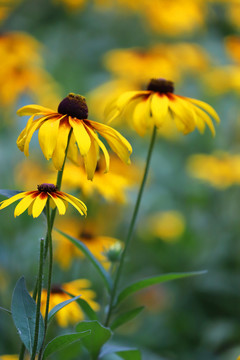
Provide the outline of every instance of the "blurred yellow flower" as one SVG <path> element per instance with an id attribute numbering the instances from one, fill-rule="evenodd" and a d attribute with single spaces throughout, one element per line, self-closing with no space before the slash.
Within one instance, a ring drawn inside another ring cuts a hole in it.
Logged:
<path id="1" fill-rule="evenodd" d="M 57 228 L 74 237 L 87 246 L 91 252 L 102 264 L 105 268 L 109 268 L 110 264 L 106 256 L 106 251 L 113 245 L 119 241 L 114 238 L 107 236 L 98 235 L 98 228 L 97 224 L 89 221 L 82 224 L 78 220 L 71 218 L 67 219 L 64 219 L 56 223 L 56 228 Z M 56 231 L 54 239 L 55 245 L 55 249 L 54 253 L 55 259 L 63 269 L 68 269 L 70 266 L 74 258 L 83 258 L 84 256 L 82 252 L 78 248 L 62 235 L 57 232 Z"/>
<path id="2" fill-rule="evenodd" d="M 162 212 L 158 212 L 151 216 L 148 220 L 148 227 L 150 230 L 152 235 L 161 239 L 165 241 L 170 242 L 178 240 L 183 233 L 185 229 L 185 218 L 180 212 L 176 211 L 166 211 Z"/>
<path id="3" fill-rule="evenodd" d="M 228 36 L 224 39 L 226 50 L 231 59 L 237 63 L 240 64 L 240 36 L 232 35 L 230 36 Z"/>
<path id="4" fill-rule="evenodd" d="M 121 203 L 127 202 L 127 198 L 126 191 L 138 183 L 139 175 L 139 170 L 136 165 L 128 166 L 120 161 L 116 156 L 113 156 L 111 160 L 110 169 L 109 173 L 105 174 L 105 166 L 103 157 L 100 158 L 97 164 L 93 181 L 87 181 L 86 176 L 85 169 L 81 166 L 77 166 L 71 163 L 66 164 L 63 177 L 65 186 L 68 188 L 80 189 L 83 194 L 87 197 L 90 197 L 97 192 L 108 201 L 113 201 Z"/>
<path id="5" fill-rule="evenodd" d="M 220 189 L 223 189 L 234 184 L 240 184 L 240 155 L 233 155 L 223 152 L 217 152 L 212 155 L 199 154 L 193 155 L 188 159 L 187 165 L 187 169 L 190 175 L 194 177 L 207 182 L 211 184 L 211 185 Z"/>
<path id="6" fill-rule="evenodd" d="M 222 94 L 227 92 L 230 91 L 234 91 L 239 92 L 240 90 L 240 66 L 236 65 L 225 65 L 227 66 L 216 67 L 210 71 L 203 75 L 203 81 L 205 86 L 208 90 L 216 95 Z"/>
<path id="7" fill-rule="evenodd" d="M 18 360 L 19 358 L 19 356 L 17 355 L 0 355 L 0 360 Z"/>
<path id="8" fill-rule="evenodd" d="M 68 203 L 74 206 L 81 215 L 87 214 L 87 209 L 85 204 L 81 201 L 75 197 L 71 195 L 57 190 L 56 186 L 53 184 L 42 183 L 44 184 L 38 185 L 38 190 L 34 191 L 21 192 L 4 201 L 0 202 L 0 210 L 10 205 L 17 200 L 22 199 L 18 204 L 15 209 L 14 214 L 15 217 L 21 215 L 24 211 L 28 209 L 28 215 L 32 215 L 34 219 L 39 216 L 42 212 L 46 204 L 48 199 L 50 200 L 50 206 L 53 208 L 57 207 L 60 215 L 64 215 L 66 211 Z"/>
<path id="9" fill-rule="evenodd" d="M 55 103 L 57 98 L 56 94 L 58 89 L 56 84 L 51 77 L 43 68 L 43 62 L 40 54 L 41 46 L 34 38 L 27 34 L 22 32 L 1 33 L 0 40 L 0 54 L 1 58 L 0 77 L 0 93 L 1 105 L 6 106 L 12 105 L 23 93 L 27 93 L 40 101 Z"/>
<path id="10" fill-rule="evenodd" d="M 105 138 L 114 152 L 126 163 L 130 163 L 130 155 L 132 151 L 131 145 L 120 133 L 109 126 L 87 119 L 88 115 L 88 108 L 84 97 L 70 93 L 69 95 L 60 102 L 57 112 L 38 105 L 33 105 L 25 106 L 18 110 L 18 116 L 31 115 L 26 126 L 17 139 L 18 148 L 27 156 L 29 155 L 29 144 L 34 132 L 39 130 L 38 136 L 41 149 L 47 161 L 52 158 L 54 166 L 57 170 L 61 170 L 63 165 L 70 132 L 72 130 L 68 148 L 68 158 L 76 162 L 78 161 L 78 148 L 83 158 L 88 179 L 92 180 L 96 168 L 99 155 L 99 147 L 102 150 L 105 158 L 105 171 L 109 172 L 109 163 L 110 161 L 108 152 L 104 144 L 98 137 L 98 133 Z M 37 115 L 38 118 L 34 120 Z"/>
<path id="11" fill-rule="evenodd" d="M 200 27 L 204 26 L 205 22 L 206 12 L 206 7 L 203 0 L 198 0 L 151 0 L 150 2 L 147 0 L 140 0 L 140 6 L 142 13 L 146 18 L 150 27 L 155 31 L 162 34 L 163 33 L 170 36 L 177 36 L 181 35 L 185 33 L 190 33 Z"/>
<path id="12" fill-rule="evenodd" d="M 94 311 L 99 311 L 99 305 L 94 300 L 96 295 L 94 291 L 89 289 L 91 285 L 90 281 L 86 279 L 79 279 L 67 283 L 59 284 L 53 284 L 51 288 L 49 310 L 64 301 L 71 299 L 71 296 L 66 293 L 76 296 L 81 295 L 81 298 L 88 302 Z M 74 301 L 63 308 L 56 313 L 55 317 L 60 327 L 66 327 L 72 324 L 75 324 L 80 321 L 84 319 L 84 314 L 81 309 L 79 305 Z M 43 289 L 41 299 L 41 311 L 44 317 L 45 312 L 47 295 L 47 290 Z"/>
<path id="13" fill-rule="evenodd" d="M 187 134 L 193 131 L 197 128 L 202 134 L 207 124 L 214 136 L 215 130 L 211 119 L 209 115 L 218 122 L 221 121 L 213 108 L 205 102 L 195 99 L 185 97 L 173 94 L 174 90 L 174 86 L 172 82 L 164 79 L 152 79 L 148 85 L 147 90 L 143 91 L 131 91 L 123 93 L 120 97 L 108 105 L 106 109 L 106 116 L 110 122 L 114 120 L 127 121 L 131 124 L 132 123 L 135 130 L 140 136 L 144 136 L 147 130 L 154 127 L 160 128 L 166 123 L 173 123 L 180 133 Z"/>

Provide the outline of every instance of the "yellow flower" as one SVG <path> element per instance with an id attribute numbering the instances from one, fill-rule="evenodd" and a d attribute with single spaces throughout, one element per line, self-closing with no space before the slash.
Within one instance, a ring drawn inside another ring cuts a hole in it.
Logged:
<path id="1" fill-rule="evenodd" d="M 196 178 L 206 181 L 211 184 L 211 185 L 220 189 L 223 189 L 230 186 L 234 184 L 240 184 L 240 155 L 233 155 L 223 152 L 217 152 L 212 155 L 206 155 L 202 154 L 192 155 L 189 159 L 187 163 L 187 169 L 190 175 Z"/>
<path id="2" fill-rule="evenodd" d="M 0 41 L 0 55 L 1 59 L 0 78 L 0 93 L 1 105 L 8 106 L 15 102 L 24 93 L 26 93 L 39 101 L 45 101 L 48 105 L 49 101 L 55 104 L 57 96 L 55 95 L 58 90 L 56 84 L 48 73 L 43 68 L 43 62 L 40 53 L 41 46 L 34 38 L 27 34 L 22 32 L 11 32 L 1 34 Z"/>
<path id="3" fill-rule="evenodd" d="M 98 136 L 97 132 L 106 139 L 113 151 L 126 163 L 130 163 L 129 157 L 132 151 L 131 145 L 128 142 L 120 133 L 109 126 L 87 119 L 88 115 L 88 109 L 86 103 L 85 98 L 79 95 L 75 95 L 71 93 L 61 101 L 58 108 L 58 112 L 36 105 L 25 106 L 18 110 L 18 115 L 31 115 L 25 128 L 18 137 L 17 144 L 20 150 L 27 156 L 29 155 L 29 144 L 32 137 L 33 133 L 39 129 L 38 135 L 40 146 L 47 160 L 52 158 L 54 166 L 58 170 L 62 169 L 69 136 L 71 128 L 73 130 L 69 144 L 68 157 L 77 163 L 79 149 L 81 155 L 83 156 L 88 179 L 92 179 L 96 168 L 99 154 L 99 148 L 101 148 L 105 157 L 106 167 L 106 173 L 109 169 L 109 155 L 105 146 Z M 39 117 L 34 120 L 35 115 Z"/>
<path id="4" fill-rule="evenodd" d="M 181 236 L 184 231 L 185 227 L 185 220 L 183 216 L 180 212 L 176 211 L 166 211 L 164 212 L 160 212 L 155 214 L 149 219 L 148 224 L 152 234 L 157 237 L 165 241 L 175 241 Z"/>
<path id="5" fill-rule="evenodd" d="M 19 358 L 19 356 L 17 355 L 0 355 L 0 360 L 18 360 Z"/>
<path id="6" fill-rule="evenodd" d="M 53 208 L 57 207 L 60 215 L 64 215 L 66 211 L 68 203 L 69 203 L 75 207 L 81 215 L 85 214 L 86 216 L 87 210 L 86 205 L 81 201 L 75 197 L 71 195 L 57 190 L 56 186 L 53 184 L 49 184 L 45 183 L 38 186 L 38 190 L 29 191 L 20 193 L 0 203 L 0 210 L 8 206 L 17 200 L 22 199 L 18 204 L 15 209 L 14 214 L 15 217 L 21 215 L 28 208 L 28 214 L 33 216 L 35 218 L 39 216 L 42 212 L 46 204 L 48 199 L 50 200 L 50 206 Z"/>
<path id="7" fill-rule="evenodd" d="M 127 201 L 126 191 L 137 183 L 140 175 L 139 170 L 135 164 L 135 166 L 131 165 L 130 167 L 123 163 L 114 155 L 111 160 L 110 172 L 106 174 L 104 172 L 104 160 L 101 155 L 97 165 L 93 181 L 88 181 L 86 178 L 86 174 L 82 166 L 76 166 L 75 164 L 69 163 L 65 166 L 64 175 L 63 174 L 64 183 L 67 188 L 71 188 L 80 189 L 85 196 L 89 197 L 96 193 L 98 193 L 104 197 L 108 201 L 115 201 L 119 203 L 123 203 Z"/>
<path id="8" fill-rule="evenodd" d="M 220 120 L 214 109 L 209 105 L 202 101 L 173 94 L 174 87 L 172 82 L 161 79 L 151 79 L 146 91 L 132 91 L 124 93 L 116 100 L 109 104 L 106 109 L 106 113 L 109 121 L 117 119 L 122 120 L 126 119 L 128 122 L 132 122 L 135 129 L 140 136 L 145 135 L 146 131 L 154 126 L 160 128 L 166 123 L 174 123 L 178 131 L 187 134 L 193 131 L 197 128 L 203 134 L 206 123 L 214 136 L 215 130 L 211 119 L 209 115 L 219 122 Z"/>
<path id="9" fill-rule="evenodd" d="M 86 279 L 79 279 L 67 283 L 61 284 L 53 284 L 51 289 L 49 311 L 58 304 L 71 298 L 66 292 L 72 295 L 76 296 L 81 295 L 81 298 L 88 302 L 94 311 L 99 311 L 99 305 L 94 301 L 95 295 L 95 291 L 88 289 L 91 285 L 90 281 Z M 69 325 L 74 324 L 84 319 L 84 314 L 78 304 L 74 301 L 58 311 L 55 317 L 58 323 L 61 327 L 65 327 Z M 47 295 L 47 290 L 43 289 L 41 299 L 41 311 L 44 316 L 45 312 Z"/>
<path id="10" fill-rule="evenodd" d="M 59 221 L 56 225 L 56 227 L 79 240 L 79 241 L 86 245 L 93 255 L 102 263 L 105 268 L 109 268 L 110 264 L 107 260 L 106 253 L 107 250 L 118 241 L 117 239 L 107 236 L 98 235 L 98 227 L 96 223 L 90 222 L 84 222 L 83 226 L 78 220 L 72 219 L 66 219 Z M 63 269 L 67 269 L 71 264 L 72 260 L 77 257 L 83 258 L 84 256 L 80 250 L 73 244 L 59 233 L 55 233 L 55 237 L 54 240 L 56 245 L 54 255 L 55 253 L 55 258 Z"/>

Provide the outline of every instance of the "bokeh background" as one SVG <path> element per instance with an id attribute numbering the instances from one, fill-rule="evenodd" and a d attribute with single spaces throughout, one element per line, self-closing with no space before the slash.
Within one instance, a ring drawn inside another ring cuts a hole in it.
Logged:
<path id="1" fill-rule="evenodd" d="M 145 309 L 139 317 L 117 331 L 114 340 L 117 344 L 135 346 L 141 350 L 143 359 L 190 360 L 235 360 L 240 354 L 240 240 L 240 188 L 240 132 L 239 103 L 240 81 L 240 1 L 236 0 L 137 0 L 40 0 L 28 1 L 6 0 L 0 3 L 1 32 L 0 37 L 0 102 L 1 110 L 0 133 L 0 189 L 33 190 L 38 183 L 55 181 L 56 173 L 43 157 L 35 135 L 30 146 L 30 156 L 26 159 L 16 146 L 16 140 L 28 118 L 20 118 L 15 114 L 19 107 L 32 103 L 56 109 L 60 100 L 70 92 L 86 95 L 90 119 L 104 122 L 104 106 L 116 96 L 127 90 L 144 89 L 150 78 L 155 77 L 174 81 L 176 94 L 197 98 L 207 102 L 215 108 L 221 119 L 214 139 L 208 130 L 201 136 L 197 131 L 184 137 L 171 127 L 160 129 L 152 160 L 150 174 L 135 232 L 126 263 L 122 286 L 141 278 L 169 272 L 208 270 L 205 275 L 155 286 L 138 293 L 123 304 L 122 310 L 138 305 L 145 305 Z M 114 268 L 107 259 L 106 252 L 117 240 L 124 241 L 142 174 L 150 135 L 140 138 L 128 124 L 112 123 L 133 145 L 132 165 L 128 168 L 113 158 L 109 174 L 103 174 L 101 162 L 93 182 L 87 182 L 83 169 L 68 164 L 62 188 L 83 199 L 88 207 L 88 220 L 80 219 L 74 211 L 68 210 L 68 216 L 57 219 L 57 226 L 77 237 L 86 244 L 107 268 Z M 39 252 L 39 239 L 45 235 L 45 218 L 32 219 L 26 214 L 14 219 L 12 206 L 0 212 L 0 306 L 10 308 L 12 291 L 17 280 L 24 274 L 29 292 L 33 288 L 36 277 Z M 85 295 L 99 304 L 100 318 L 104 313 L 106 299 L 101 280 L 93 267 L 63 239 L 55 234 L 55 260 L 53 280 L 55 284 L 65 284 L 77 279 L 89 279 L 91 283 L 84 284 L 95 292 Z M 20 346 L 18 336 L 11 319 L 5 312 L 0 313 L 0 354 L 18 354 Z M 56 320 L 51 325 L 49 337 L 75 329 L 70 312 L 68 321 L 60 326 Z M 67 353 L 63 351 L 55 359 L 84 359 L 80 344 L 76 344 Z"/>

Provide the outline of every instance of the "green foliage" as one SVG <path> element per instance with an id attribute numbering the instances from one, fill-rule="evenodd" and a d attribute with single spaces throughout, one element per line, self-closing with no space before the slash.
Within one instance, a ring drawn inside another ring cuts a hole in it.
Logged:
<path id="1" fill-rule="evenodd" d="M 77 333 L 62 335 L 55 338 L 50 342 L 47 345 L 44 350 L 43 359 L 44 360 L 49 356 L 53 354 L 58 351 L 62 350 L 63 349 L 67 346 L 81 339 L 86 336 L 90 335 L 91 331 L 85 331 L 81 333 Z"/>
<path id="2" fill-rule="evenodd" d="M 76 330 L 80 332 L 91 330 L 91 334 L 86 338 L 85 337 L 82 341 L 84 345 L 87 349 L 91 355 L 93 360 L 97 360 L 101 349 L 104 344 L 111 338 L 112 334 L 111 330 L 110 329 L 103 326 L 97 321 L 82 321 L 84 322 L 80 322 L 76 327 Z"/>
<path id="3" fill-rule="evenodd" d="M 110 276 L 100 263 L 93 255 L 85 245 L 85 244 L 80 241 L 77 239 L 65 233 L 58 229 L 56 229 L 60 234 L 64 236 L 74 244 L 77 248 L 81 250 L 84 254 L 90 261 L 97 270 L 99 274 L 102 278 L 109 292 L 111 291 L 112 285 L 112 281 Z"/>
<path id="4" fill-rule="evenodd" d="M 171 273 L 153 277 L 141 280 L 127 287 L 119 293 L 116 303 L 116 305 L 117 305 L 126 298 L 132 294 L 142 289 L 149 287 L 149 286 L 161 283 L 178 279 L 183 278 L 194 276 L 201 275 L 206 273 L 206 271 L 200 271 L 196 272 L 178 273 Z"/>
<path id="5" fill-rule="evenodd" d="M 115 354 L 122 359 L 127 360 L 141 360 L 141 354 L 139 350 L 130 348 L 122 347 L 111 345 L 105 345 L 102 350 L 100 355 L 100 359 L 104 359 L 105 357 L 106 356 L 110 354 Z"/>
<path id="6" fill-rule="evenodd" d="M 33 348 L 35 331 L 36 309 L 36 304 L 35 302 L 26 289 L 24 277 L 21 277 L 18 281 L 13 292 L 11 308 L 13 320 L 18 332 L 21 339 L 24 344 L 29 352 L 31 353 Z M 42 345 L 44 337 L 44 323 L 42 315 L 40 315 L 39 330 L 38 343 L 37 348 L 37 352 L 39 351 Z"/>
<path id="7" fill-rule="evenodd" d="M 96 313 L 91 307 L 88 303 L 88 302 L 83 299 L 78 299 L 77 302 L 80 306 L 86 316 L 91 320 L 98 320 L 98 317 Z"/>
<path id="8" fill-rule="evenodd" d="M 138 307 L 122 314 L 121 314 L 115 318 L 110 327 L 111 327 L 112 330 L 114 330 L 122 325 L 123 325 L 129 321 L 130 321 L 136 317 L 139 314 L 143 311 L 144 307 L 145 306 L 140 306 L 142 307 Z"/>

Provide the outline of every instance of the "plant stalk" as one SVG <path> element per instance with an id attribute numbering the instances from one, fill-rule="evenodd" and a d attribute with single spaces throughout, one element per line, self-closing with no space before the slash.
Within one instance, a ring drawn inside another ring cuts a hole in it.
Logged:
<path id="1" fill-rule="evenodd" d="M 135 224 L 138 213 L 140 206 L 142 196 L 146 181 L 148 173 L 152 154 L 154 145 L 156 138 L 157 130 L 156 126 L 154 126 L 151 139 L 147 156 L 145 168 L 141 184 L 139 190 L 137 198 L 129 228 L 127 235 L 123 252 L 122 252 L 114 283 L 113 288 L 111 295 L 109 307 L 105 323 L 105 326 L 108 326 L 110 321 L 113 309 L 117 290 L 119 282 L 122 272 L 126 254 L 132 237 Z"/>

